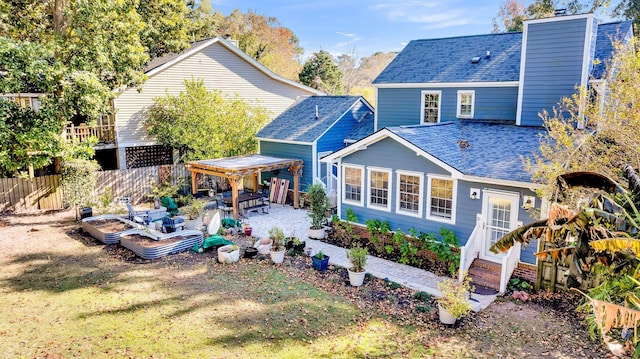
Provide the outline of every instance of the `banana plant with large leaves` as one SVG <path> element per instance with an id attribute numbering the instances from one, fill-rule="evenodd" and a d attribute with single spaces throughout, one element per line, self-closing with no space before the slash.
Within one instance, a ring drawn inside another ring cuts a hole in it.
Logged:
<path id="1" fill-rule="evenodd" d="M 558 198 L 562 199 L 567 190 L 574 187 L 584 187 L 596 190 L 586 206 L 575 210 L 556 202 L 550 205 L 548 218 L 518 228 L 499 239 L 490 249 L 496 253 L 506 251 L 518 242 L 525 245 L 536 239 L 541 239 L 551 247 L 535 254 L 540 260 L 550 256 L 556 259 L 571 258 L 571 263 L 567 283 L 567 287 L 576 287 L 583 280 L 596 273 L 602 278 L 598 287 L 590 289 L 588 294 L 582 292 L 587 299 L 585 305 L 591 307 L 590 325 L 600 333 L 605 343 L 611 348 L 615 347 L 611 334 L 615 330 L 620 331 L 622 338 L 631 342 L 639 355 L 637 329 L 640 322 L 640 238 L 639 232 L 640 214 L 638 210 L 640 195 L 640 178 L 632 167 L 627 166 L 624 173 L 629 180 L 628 190 L 606 176 L 591 172 L 566 173 L 557 178 Z"/>

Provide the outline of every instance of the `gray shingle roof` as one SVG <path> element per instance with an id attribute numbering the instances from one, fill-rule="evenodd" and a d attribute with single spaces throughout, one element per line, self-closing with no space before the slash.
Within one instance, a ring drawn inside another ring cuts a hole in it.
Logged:
<path id="1" fill-rule="evenodd" d="M 369 135 L 373 132 L 374 128 L 374 115 L 372 111 L 371 113 L 367 113 L 351 131 L 345 138 L 346 141 L 352 141 L 354 142 L 365 137 Z"/>
<path id="2" fill-rule="evenodd" d="M 508 33 L 470 36 L 434 39 L 414 40 L 410 42 L 374 81 L 374 84 L 393 83 L 471 82 L 518 81 L 522 38 L 522 33 Z M 471 59 L 476 56 L 480 57 L 480 61 L 476 64 L 471 64 Z M 490 51 L 490 57 L 486 58 L 486 51 Z"/>
<path id="3" fill-rule="evenodd" d="M 415 40 L 411 41 L 375 80 L 373 84 L 416 83 L 486 82 L 494 82 L 519 81 L 522 38 L 522 32 L 507 33 L 467 36 L 447 38 Z M 598 25 L 595 57 L 604 60 L 610 58 L 612 49 L 610 39 L 619 32 L 627 34 L 631 22 L 625 21 Z M 603 72 L 603 67 L 595 66 L 593 73 L 595 78 L 600 78 Z M 470 61 L 474 57 L 480 57 L 479 62 L 474 64 Z M 485 56 L 490 50 L 490 56 Z"/>
<path id="4" fill-rule="evenodd" d="M 169 62 L 182 55 L 189 52 L 203 44 L 207 42 L 212 40 L 212 38 L 208 38 L 191 43 L 190 47 L 186 49 L 179 53 L 172 53 L 166 54 L 161 57 L 157 57 L 148 62 L 144 70 L 145 74 L 146 73 Z"/>
<path id="5" fill-rule="evenodd" d="M 614 52 L 614 48 L 611 39 L 622 38 L 627 42 L 633 34 L 632 31 L 632 21 L 620 21 L 618 22 L 609 23 L 599 25 L 596 40 L 596 46 L 594 58 L 600 61 L 594 65 L 592 72 L 592 76 L 597 79 L 604 78 L 606 67 Z"/>
<path id="6" fill-rule="evenodd" d="M 362 99 L 358 96 L 311 96 L 299 100 L 262 129 L 258 133 L 255 137 L 281 140 L 303 142 L 313 142 L 318 138 L 349 110 L 356 103 Z M 373 132 L 373 121 L 370 122 L 371 126 L 367 134 Z M 318 109 L 318 117 L 316 120 L 316 105 Z"/>
<path id="7" fill-rule="evenodd" d="M 429 125 L 402 127 L 391 127 L 387 129 L 466 175 L 495 179 L 527 182 L 531 182 L 531 174 L 526 171 L 521 157 L 529 157 L 538 152 L 540 134 L 544 133 L 544 129 L 537 127 L 530 127 L 516 126 L 512 123 L 504 123 L 473 121 L 455 121 Z"/>

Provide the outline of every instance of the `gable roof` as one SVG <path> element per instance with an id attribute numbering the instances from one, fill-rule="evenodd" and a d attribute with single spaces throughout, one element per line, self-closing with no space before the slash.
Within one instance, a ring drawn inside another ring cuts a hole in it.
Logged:
<path id="1" fill-rule="evenodd" d="M 373 84 L 416 83 L 448 83 L 471 82 L 510 82 L 519 81 L 522 44 L 522 32 L 504 33 L 433 39 L 412 40 L 373 82 Z M 595 57 L 603 63 L 612 57 L 612 49 L 611 40 L 619 36 L 629 36 L 631 21 L 622 21 L 598 25 L 596 42 Z M 601 78 L 603 71 L 603 66 L 595 66 L 592 75 L 596 78 Z M 480 57 L 476 64 L 471 61 L 473 57 Z"/>
<path id="2" fill-rule="evenodd" d="M 367 136 L 373 132 L 374 128 L 374 123 L 375 117 L 373 112 L 366 114 L 350 132 L 345 138 L 345 142 L 354 142 L 358 140 Z"/>
<path id="3" fill-rule="evenodd" d="M 145 74 L 150 77 L 153 76 L 167 68 L 200 51 L 207 47 L 217 43 L 247 62 L 269 77 L 273 79 L 301 89 L 307 92 L 319 95 L 324 95 L 322 91 L 309 87 L 276 74 L 249 56 L 230 42 L 219 37 L 211 38 L 193 42 L 189 48 L 177 54 L 171 53 L 152 60 L 148 63 L 145 69 Z"/>
<path id="4" fill-rule="evenodd" d="M 343 149 L 325 157 L 325 161 L 343 157 L 383 139 L 390 137 L 443 168 L 451 172 L 454 177 L 475 181 L 502 183 L 508 182 L 531 183 L 531 174 L 526 171 L 522 158 L 538 153 L 539 137 L 545 130 L 539 127 L 516 126 L 512 122 L 452 121 L 426 125 L 393 127 L 385 128 Z"/>
<path id="5" fill-rule="evenodd" d="M 315 141 L 340 119 L 352 109 L 358 102 L 362 102 L 369 109 L 372 115 L 373 110 L 367 102 L 360 96 L 311 96 L 300 99 L 272 121 L 257 133 L 256 137 L 262 139 L 268 139 L 286 141 L 292 141 L 306 143 L 310 143 Z M 371 114 L 370 129 L 365 135 L 373 132 L 373 118 Z M 364 115 L 362 119 L 357 119 L 361 121 L 368 116 Z M 318 117 L 316 119 L 316 105 Z"/>
<path id="6" fill-rule="evenodd" d="M 600 60 L 594 64 L 592 72 L 593 79 L 602 79 L 606 74 L 606 68 L 615 51 L 612 39 L 618 39 L 626 43 L 630 40 L 633 35 L 633 21 L 618 21 L 599 25 L 597 35 L 594 59 Z"/>

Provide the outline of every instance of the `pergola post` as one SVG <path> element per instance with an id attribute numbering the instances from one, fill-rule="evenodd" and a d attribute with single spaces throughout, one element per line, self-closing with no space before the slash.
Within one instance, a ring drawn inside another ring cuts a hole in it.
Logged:
<path id="1" fill-rule="evenodd" d="M 239 218 L 238 207 L 238 186 L 239 178 L 241 177 L 235 176 L 229 176 L 229 178 L 232 190 L 232 199 L 233 213 L 234 219 L 238 219 Z"/>
<path id="2" fill-rule="evenodd" d="M 192 190 L 192 194 L 196 194 L 198 190 L 197 185 L 197 177 L 198 173 L 196 172 L 192 172 L 191 180 Z"/>
<path id="3" fill-rule="evenodd" d="M 298 209 L 299 207 L 299 185 L 300 173 L 302 168 L 302 164 L 293 164 L 289 169 L 293 176 L 293 205 L 294 209 Z"/>

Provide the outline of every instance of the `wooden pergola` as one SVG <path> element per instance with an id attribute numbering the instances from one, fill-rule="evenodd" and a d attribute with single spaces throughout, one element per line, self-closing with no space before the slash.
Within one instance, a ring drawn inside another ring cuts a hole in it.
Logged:
<path id="1" fill-rule="evenodd" d="M 299 200 L 299 180 L 303 165 L 303 161 L 299 159 L 288 159 L 266 156 L 257 154 L 255 155 L 237 156 L 217 159 L 194 161 L 188 162 L 186 167 L 192 173 L 192 190 L 194 194 L 197 193 L 197 174 L 199 173 L 221 177 L 229 179 L 232 189 L 232 194 L 233 212 L 234 218 L 238 219 L 238 186 L 241 179 L 248 176 L 252 176 L 254 189 L 258 189 L 258 176 L 260 172 L 277 170 L 287 168 L 293 177 L 293 202 L 294 208 L 298 208 Z"/>

